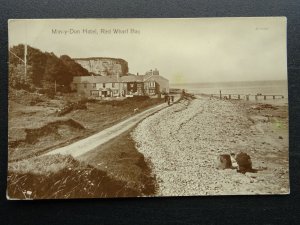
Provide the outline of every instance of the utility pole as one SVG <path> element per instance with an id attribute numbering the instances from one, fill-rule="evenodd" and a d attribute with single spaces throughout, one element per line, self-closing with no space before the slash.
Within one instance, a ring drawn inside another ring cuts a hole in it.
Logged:
<path id="1" fill-rule="evenodd" d="M 25 81 L 26 83 L 27 75 L 27 44 L 25 44 L 24 47 L 24 62 L 25 74 L 24 72 L 25 76 Z"/>
<path id="2" fill-rule="evenodd" d="M 120 85 L 121 85 L 119 81 L 119 72 L 117 72 L 117 76 L 118 88 L 118 92 L 120 98 L 121 96 L 120 89 Z"/>
<path id="3" fill-rule="evenodd" d="M 24 78 L 26 82 L 27 74 L 27 44 L 24 44 L 24 57 L 23 59 L 18 56 L 13 52 L 9 49 L 9 52 L 17 58 L 22 62 L 24 63 L 24 67 L 25 71 L 24 72 Z"/>

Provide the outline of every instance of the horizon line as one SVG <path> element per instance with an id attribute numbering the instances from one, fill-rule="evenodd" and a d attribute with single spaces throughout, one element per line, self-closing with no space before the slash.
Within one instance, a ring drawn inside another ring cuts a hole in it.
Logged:
<path id="1" fill-rule="evenodd" d="M 288 79 L 276 79 L 272 80 L 253 80 L 237 81 L 219 81 L 203 82 L 197 82 L 181 83 L 170 83 L 170 85 L 182 85 L 199 84 L 199 83 L 206 84 L 223 83 L 230 83 L 247 82 L 261 82 L 278 81 L 288 81 Z"/>

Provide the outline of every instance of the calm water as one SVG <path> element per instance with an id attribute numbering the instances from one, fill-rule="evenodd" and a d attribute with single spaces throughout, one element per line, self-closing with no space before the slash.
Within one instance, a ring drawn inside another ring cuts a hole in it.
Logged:
<path id="1" fill-rule="evenodd" d="M 260 101 L 259 99 L 258 102 L 270 103 L 275 104 L 280 104 L 280 105 L 288 103 L 288 95 L 287 80 L 282 80 L 278 81 L 259 81 L 243 82 L 209 83 L 202 83 L 180 84 L 170 84 L 171 88 L 177 88 L 184 89 L 191 93 L 198 94 L 204 93 L 205 94 L 219 94 L 220 89 L 223 94 L 249 94 L 254 95 L 258 93 L 269 95 L 283 95 L 285 99 L 277 99 L 273 100 L 272 97 L 267 97 L 271 99 L 263 100 L 262 96 Z M 255 101 L 253 96 L 250 100 Z"/>

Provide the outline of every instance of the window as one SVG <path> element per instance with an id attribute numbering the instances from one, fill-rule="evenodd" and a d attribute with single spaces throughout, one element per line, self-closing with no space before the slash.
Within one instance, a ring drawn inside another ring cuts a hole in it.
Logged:
<path id="1" fill-rule="evenodd" d="M 91 95 L 95 97 L 99 97 L 99 91 L 93 90 L 92 92 L 91 90 Z"/>
<path id="2" fill-rule="evenodd" d="M 155 87 L 155 82 L 149 82 L 149 87 Z"/>
<path id="3" fill-rule="evenodd" d="M 87 88 L 87 84 L 85 82 L 84 84 L 84 88 Z"/>
<path id="4" fill-rule="evenodd" d="M 93 83 L 93 88 L 96 88 L 96 83 Z"/>
<path id="5" fill-rule="evenodd" d="M 106 83 L 103 83 L 103 87 L 104 89 L 106 85 L 104 84 Z"/>

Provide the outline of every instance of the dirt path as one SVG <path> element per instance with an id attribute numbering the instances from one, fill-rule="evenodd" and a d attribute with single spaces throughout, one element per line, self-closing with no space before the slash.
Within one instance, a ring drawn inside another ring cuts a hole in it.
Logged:
<path id="1" fill-rule="evenodd" d="M 272 124 L 267 122 L 261 124 L 262 133 L 246 116 L 244 110 L 239 105 L 228 101 L 201 98 L 192 101 L 188 106 L 185 101 L 157 113 L 141 122 L 132 134 L 133 138 L 137 143 L 137 149 L 148 159 L 152 162 L 152 170 L 156 177 L 159 187 L 158 195 L 163 196 L 192 195 L 202 195 L 255 194 L 288 193 L 288 139 L 285 135 L 282 139 L 278 139 L 279 131 L 270 129 Z M 265 170 L 254 173 L 241 174 L 233 170 L 217 170 L 217 158 L 221 154 L 237 153 L 241 151 L 246 152 L 251 156 L 253 163 L 253 168 L 265 168 Z"/>
<path id="2" fill-rule="evenodd" d="M 67 146 L 56 149 L 45 154 L 46 155 L 58 154 L 67 155 L 71 155 L 74 157 L 78 157 L 86 153 L 107 142 L 121 134 L 134 126 L 142 120 L 151 115 L 168 106 L 164 103 L 159 105 L 137 114 L 128 119 L 121 122 L 117 124 L 98 133 L 74 143 Z M 89 118 L 92 119 L 94 118 Z"/>

